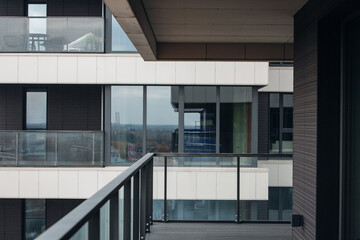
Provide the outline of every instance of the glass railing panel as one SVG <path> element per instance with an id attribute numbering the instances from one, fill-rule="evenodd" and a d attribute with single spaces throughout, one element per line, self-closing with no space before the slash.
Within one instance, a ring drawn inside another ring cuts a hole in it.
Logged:
<path id="1" fill-rule="evenodd" d="M 291 221 L 292 203 L 292 158 L 274 157 L 242 158 L 239 159 L 241 163 L 240 172 L 240 181 L 239 185 L 240 197 L 240 220 L 247 221 Z M 252 163 L 248 161 L 252 158 Z M 250 164 L 244 164 L 245 162 Z"/>
<path id="2" fill-rule="evenodd" d="M 16 166 L 17 158 L 17 133 L 15 132 L 6 132 L 0 131 L 0 165 L 3 166 Z"/>
<path id="3" fill-rule="evenodd" d="M 237 162 L 236 158 L 230 157 L 168 157 L 167 180 L 167 214 L 168 220 L 180 220 L 195 221 L 199 220 L 206 221 L 212 221 L 225 220 L 234 221 L 236 217 L 236 204 L 237 194 L 236 190 L 237 170 Z"/>
<path id="4" fill-rule="evenodd" d="M 93 166 L 103 166 L 103 154 L 101 150 L 103 145 L 103 141 L 102 133 L 99 137 L 99 133 L 89 132 L 58 132 L 57 135 L 58 148 L 57 161 L 57 165 L 62 166 L 76 166 L 80 165 Z"/>
<path id="5" fill-rule="evenodd" d="M 87 222 L 68 240 L 88 240 L 89 238 L 89 223 Z"/>
<path id="6" fill-rule="evenodd" d="M 16 17 L 0 17 L 0 52 L 92 52 L 104 52 L 104 19 L 100 17 L 56 17 L 38 18 Z"/>
<path id="7" fill-rule="evenodd" d="M 18 162 L 18 166 L 52 166 L 56 165 L 55 150 L 56 146 L 56 142 L 55 133 L 41 132 L 31 132 L 33 131 L 25 132 L 18 132 L 18 141 L 19 139 L 18 148 L 18 154 L 19 158 Z"/>
<path id="8" fill-rule="evenodd" d="M 100 239 L 103 240 L 110 240 L 110 201 L 108 200 L 100 209 Z"/>
<path id="9" fill-rule="evenodd" d="M 103 147 L 103 132 L 94 132 L 58 131 L 0 131 L 0 166 L 80 166 L 103 166 L 103 160 L 104 156 Z"/>
<path id="10" fill-rule="evenodd" d="M 154 167 L 153 170 L 153 220 L 158 221 L 163 221 L 164 219 L 164 162 L 165 158 L 163 157 L 154 157 L 153 160 Z"/>

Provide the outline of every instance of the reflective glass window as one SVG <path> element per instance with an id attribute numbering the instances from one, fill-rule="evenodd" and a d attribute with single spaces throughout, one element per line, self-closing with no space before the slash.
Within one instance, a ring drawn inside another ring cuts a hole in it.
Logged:
<path id="1" fill-rule="evenodd" d="M 178 117 L 178 87 L 174 86 L 173 87 L 163 86 L 148 86 L 147 89 L 147 152 L 177 152 Z"/>
<path id="2" fill-rule="evenodd" d="M 216 153 L 216 87 L 186 87 L 184 89 L 184 152 L 201 153 Z"/>
<path id="3" fill-rule="evenodd" d="M 26 92 L 26 129 L 46 129 L 47 117 L 47 93 L 45 92 L 41 92 L 30 91 Z"/>
<path id="4" fill-rule="evenodd" d="M 44 232 L 46 227 L 45 222 L 45 200 L 43 199 L 26 199 L 25 202 L 25 238 L 26 240 L 30 240 L 34 239 L 39 236 L 42 232 Z"/>
<path id="5" fill-rule="evenodd" d="M 143 126 L 143 86 L 113 86 L 111 89 L 111 164 L 131 164 L 143 156 L 142 146 L 143 142 L 142 136 Z"/>
<path id="6" fill-rule="evenodd" d="M 220 87 L 220 152 L 225 153 L 251 153 L 251 142 L 252 96 L 252 91 L 251 87 Z"/>
<path id="7" fill-rule="evenodd" d="M 112 15 L 112 37 L 111 35 L 112 44 L 111 49 L 112 47 L 112 51 L 121 52 L 137 52 L 136 48 L 134 46 L 128 37 L 115 18 Z"/>

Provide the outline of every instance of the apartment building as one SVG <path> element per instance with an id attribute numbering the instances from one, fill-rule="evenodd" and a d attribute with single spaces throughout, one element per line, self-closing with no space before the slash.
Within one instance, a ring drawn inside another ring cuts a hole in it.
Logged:
<path id="1" fill-rule="evenodd" d="M 210 154 L 206 157 L 168 157 L 169 172 L 165 181 L 163 175 L 164 157 L 158 157 L 155 161 L 154 176 L 154 195 L 153 220 L 200 221 L 236 221 L 236 201 L 240 201 L 240 219 L 244 221 L 290 221 L 292 208 L 292 157 L 240 158 L 240 189 L 236 190 L 236 157 L 215 157 L 211 154 L 230 153 L 238 154 L 261 153 L 291 154 L 293 150 L 293 68 L 291 63 L 274 62 L 164 61 L 158 62 L 144 61 L 121 27 L 102 2 L 97 0 L 47 1 L 0 0 L 0 7 L 0 233 L 0 239 L 33 239 L 83 201 L 95 193 L 147 152 Z M 167 182 L 167 196 L 164 200 L 164 182 Z M 164 201 L 167 201 L 167 210 L 164 214 Z M 103 215 L 110 214 L 104 210 Z"/>

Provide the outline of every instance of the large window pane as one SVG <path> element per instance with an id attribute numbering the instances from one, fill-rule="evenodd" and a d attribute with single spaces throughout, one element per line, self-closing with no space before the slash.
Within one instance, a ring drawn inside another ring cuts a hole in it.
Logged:
<path id="1" fill-rule="evenodd" d="M 47 96 L 46 92 L 27 92 L 26 95 L 26 129 L 46 129 L 47 104 Z"/>
<path id="2" fill-rule="evenodd" d="M 293 128 L 293 94 L 284 94 L 283 97 L 283 128 Z"/>
<path id="3" fill-rule="evenodd" d="M 178 112 L 177 107 L 178 99 L 178 87 L 174 87 L 149 86 L 147 89 L 147 152 L 177 152 L 177 143 L 178 121 Z"/>
<path id="4" fill-rule="evenodd" d="M 269 152 L 272 153 L 279 153 L 280 149 L 280 103 L 279 94 L 277 93 L 272 94 L 271 92 L 270 97 L 270 112 L 269 110 L 270 123 L 269 128 L 270 126 L 270 141 Z"/>
<path id="5" fill-rule="evenodd" d="M 112 51 L 127 52 L 137 52 L 136 48 L 134 46 L 124 31 L 120 26 L 116 19 L 112 15 L 112 34 L 111 38 L 112 42 Z"/>
<path id="6" fill-rule="evenodd" d="M 43 199 L 26 199 L 25 202 L 25 238 L 26 240 L 30 240 L 34 239 L 38 236 L 43 232 L 45 231 L 45 200 Z"/>
<path id="7" fill-rule="evenodd" d="M 225 153 L 251 153 L 251 133 L 252 89 L 249 87 L 220 87 L 220 152 Z"/>
<path id="8" fill-rule="evenodd" d="M 142 141 L 143 115 L 143 86 L 113 86 L 111 89 L 111 164 L 117 164 L 132 163 L 142 156 L 142 147 L 143 139 Z"/>
<path id="9" fill-rule="evenodd" d="M 216 151 L 216 87 L 184 87 L 184 152 L 215 153 Z"/>

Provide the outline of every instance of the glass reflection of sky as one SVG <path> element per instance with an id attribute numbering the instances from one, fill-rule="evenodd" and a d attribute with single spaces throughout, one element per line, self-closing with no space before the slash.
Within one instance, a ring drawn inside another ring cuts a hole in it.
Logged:
<path id="1" fill-rule="evenodd" d="M 114 17 L 113 15 L 112 17 L 112 51 L 120 51 L 133 52 L 137 52 L 136 48 L 134 46 L 119 24 Z"/>

